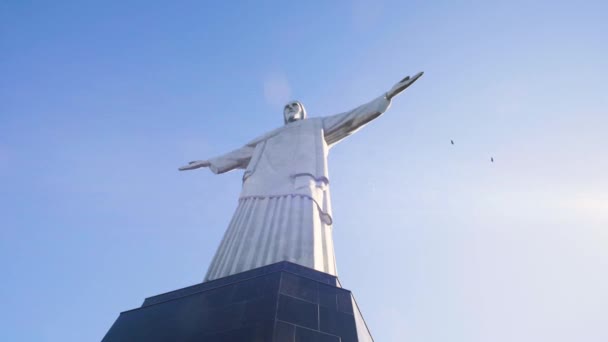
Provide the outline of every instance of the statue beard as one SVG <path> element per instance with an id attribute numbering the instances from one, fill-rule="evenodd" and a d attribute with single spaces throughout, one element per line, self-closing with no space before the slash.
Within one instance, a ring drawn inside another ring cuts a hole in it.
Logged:
<path id="1" fill-rule="evenodd" d="M 301 112 L 295 114 L 299 114 L 299 116 L 293 115 L 289 115 L 289 116 L 286 121 L 288 123 L 294 122 L 297 121 L 302 120 L 302 116 Z"/>

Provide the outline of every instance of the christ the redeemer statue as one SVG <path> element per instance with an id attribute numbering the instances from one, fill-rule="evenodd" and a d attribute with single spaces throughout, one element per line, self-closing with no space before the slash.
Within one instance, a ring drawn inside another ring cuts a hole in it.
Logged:
<path id="1" fill-rule="evenodd" d="M 299 101 L 292 101 L 285 106 L 283 114 L 285 125 L 260 136 L 234 151 L 206 160 L 194 161 L 179 169 L 183 171 L 206 167 L 217 174 L 237 169 L 245 169 L 242 190 L 237 208 L 204 280 L 212 280 L 282 261 L 288 261 L 337 276 L 332 235 L 332 219 L 327 162 L 328 151 L 334 145 L 386 111 L 392 98 L 407 88 L 422 76 L 422 72 L 412 77 L 406 77 L 381 96 L 348 112 L 324 117 L 307 118 L 305 107 Z"/>

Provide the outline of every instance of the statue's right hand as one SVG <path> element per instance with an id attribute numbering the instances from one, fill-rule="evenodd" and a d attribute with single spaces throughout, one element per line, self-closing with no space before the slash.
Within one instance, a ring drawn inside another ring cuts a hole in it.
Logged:
<path id="1" fill-rule="evenodd" d="M 191 170 L 203 167 L 208 167 L 212 164 L 209 161 L 205 160 L 201 160 L 197 161 L 191 161 L 188 165 L 180 167 L 179 170 L 180 171 Z"/>

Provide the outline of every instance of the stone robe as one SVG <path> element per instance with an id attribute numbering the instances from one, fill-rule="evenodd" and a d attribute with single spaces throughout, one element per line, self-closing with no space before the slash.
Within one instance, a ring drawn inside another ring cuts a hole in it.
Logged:
<path id="1" fill-rule="evenodd" d="M 236 169 L 246 169 L 243 178 L 243 185 L 237 208 L 221 243 L 208 270 L 205 280 L 211 280 L 285 260 L 337 276 L 332 235 L 332 224 L 327 157 L 329 148 L 387 110 L 391 102 L 382 96 L 353 110 L 332 116 L 308 118 L 289 123 L 255 139 L 238 149 L 221 156 L 210 159 L 210 170 L 215 173 L 221 173 Z"/>

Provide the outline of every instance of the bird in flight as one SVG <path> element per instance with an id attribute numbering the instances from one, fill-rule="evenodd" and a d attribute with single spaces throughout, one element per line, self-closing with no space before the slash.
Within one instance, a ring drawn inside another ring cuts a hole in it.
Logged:
<path id="1" fill-rule="evenodd" d="M 491 161 L 493 164 L 494 160 L 493 157 L 491 157 Z"/>
<path id="2" fill-rule="evenodd" d="M 451 139 L 451 144 L 454 145 L 454 141 L 452 140 Z"/>

